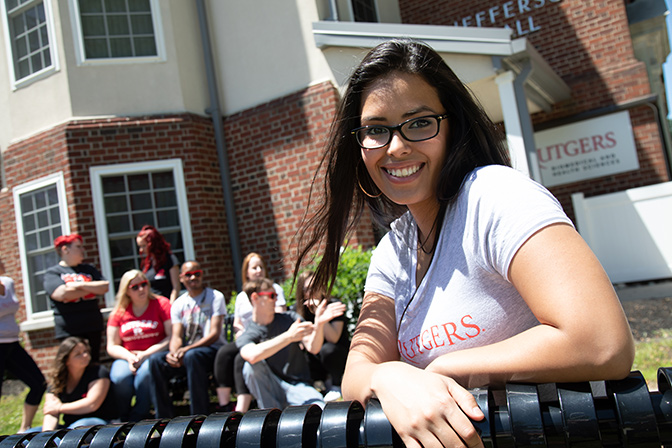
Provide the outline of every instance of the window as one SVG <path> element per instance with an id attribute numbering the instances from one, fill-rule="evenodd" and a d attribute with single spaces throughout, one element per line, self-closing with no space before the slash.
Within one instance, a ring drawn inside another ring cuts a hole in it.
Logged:
<path id="1" fill-rule="evenodd" d="M 352 5 L 353 17 L 355 22 L 378 22 L 378 20 L 374 0 L 352 0 Z"/>
<path id="2" fill-rule="evenodd" d="M 17 82 L 26 79 L 35 75 L 44 73 L 54 68 L 50 35 L 50 15 L 49 5 L 41 0 L 4 0 L 3 4 L 4 8 L 3 20 L 8 31 L 7 42 L 12 57 L 13 73 L 13 81 Z"/>
<path id="3" fill-rule="evenodd" d="M 43 275 L 47 268 L 56 264 L 60 260 L 53 247 L 53 240 L 61 235 L 70 233 L 68 224 L 63 175 L 59 173 L 15 188 L 13 192 L 19 245 L 27 312 L 29 319 L 42 315 L 51 316 L 50 300 L 43 288 Z"/>
<path id="4" fill-rule="evenodd" d="M 163 54 L 160 45 L 160 29 L 158 17 L 158 10 L 159 6 L 157 0 L 70 0 L 76 15 L 74 19 L 79 50 L 78 57 L 80 63 L 84 61 L 119 60 L 155 60 Z"/>
<path id="5" fill-rule="evenodd" d="M 136 244 L 135 237 L 144 224 L 156 226 L 171 245 L 171 249 L 180 261 L 193 257 L 190 226 L 181 163 L 180 159 L 168 161 L 152 162 L 91 168 L 98 240 L 104 272 L 110 272 L 115 291 L 121 277 L 126 270 L 139 268 L 141 260 Z M 108 306 L 114 303 L 114 294 L 108 291 L 109 296 Z"/>

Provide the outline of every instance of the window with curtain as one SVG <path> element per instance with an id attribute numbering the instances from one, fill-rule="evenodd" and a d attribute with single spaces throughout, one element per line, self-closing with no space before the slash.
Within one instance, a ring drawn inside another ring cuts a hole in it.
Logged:
<path id="1" fill-rule="evenodd" d="M 144 57 L 153 57 L 158 55 L 155 29 L 152 14 L 152 2 L 148 0 L 77 0 L 78 4 L 81 33 L 85 59 L 133 58 Z"/>
<path id="2" fill-rule="evenodd" d="M 52 57 L 47 20 L 47 13 L 44 2 L 40 0 L 5 0 L 4 4 L 9 34 L 10 45 L 14 69 L 14 79 L 18 81 L 52 67 Z"/>

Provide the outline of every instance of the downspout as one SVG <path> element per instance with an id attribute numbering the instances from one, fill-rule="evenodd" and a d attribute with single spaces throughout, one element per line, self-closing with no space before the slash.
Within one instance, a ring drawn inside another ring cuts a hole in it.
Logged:
<path id="1" fill-rule="evenodd" d="M 220 170 L 220 175 L 225 207 L 235 283 L 237 292 L 242 289 L 242 280 L 240 270 L 242 263 L 239 235 L 230 176 L 229 165 L 227 156 L 225 139 L 217 86 L 217 80 L 213 60 L 207 17 L 204 0 L 196 0 L 207 79 L 210 101 L 210 106 L 205 112 L 212 117 L 215 135 L 215 140 Z"/>
<path id="2" fill-rule="evenodd" d="M 329 0 L 330 17 L 326 20 L 333 21 L 339 21 L 338 12 L 336 1 L 337 0 Z"/>

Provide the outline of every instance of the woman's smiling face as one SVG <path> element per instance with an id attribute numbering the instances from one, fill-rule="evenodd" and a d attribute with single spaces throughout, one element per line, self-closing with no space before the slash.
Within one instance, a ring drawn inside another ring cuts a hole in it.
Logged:
<path id="1" fill-rule="evenodd" d="M 433 210 L 437 206 L 436 190 L 445 157 L 449 132 L 447 120 L 442 120 L 439 125 L 439 132 L 437 136 L 428 140 L 417 142 L 408 142 L 395 130 L 389 144 L 381 148 L 371 150 L 361 149 L 362 157 L 371 177 L 380 190 L 391 200 L 397 204 L 406 205 L 412 213 L 415 207 L 421 209 L 428 206 Z M 435 89 L 420 76 L 398 72 L 393 72 L 373 82 L 363 93 L 361 109 L 361 126 L 372 125 L 384 125 L 393 126 L 413 118 L 444 114 L 445 110 Z"/>

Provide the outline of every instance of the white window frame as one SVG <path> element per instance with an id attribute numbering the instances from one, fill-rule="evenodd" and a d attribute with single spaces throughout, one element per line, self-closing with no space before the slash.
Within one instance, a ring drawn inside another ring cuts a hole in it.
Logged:
<path id="1" fill-rule="evenodd" d="M 68 0 L 71 19 L 74 43 L 77 66 L 115 65 L 166 62 L 165 42 L 160 11 L 161 4 L 159 0 L 150 0 L 150 5 L 154 30 L 157 52 L 156 56 L 131 57 L 119 58 L 105 58 L 87 59 L 84 44 L 81 21 L 81 16 L 79 8 L 78 0 Z"/>
<path id="2" fill-rule="evenodd" d="M 58 52 L 56 46 L 56 41 L 54 31 L 55 27 L 51 0 L 35 0 L 35 4 L 41 1 L 44 5 L 51 61 L 51 66 L 43 68 L 43 69 L 25 77 L 19 80 L 16 79 L 14 59 L 12 44 L 13 39 L 10 34 L 10 30 L 5 0 L 0 0 L 0 6 L 4 31 L 4 35 L 11 87 L 13 91 L 27 86 L 39 80 L 46 78 L 59 70 Z"/>
<path id="3" fill-rule="evenodd" d="M 62 235 L 68 235 L 70 232 L 67 201 L 65 189 L 65 184 L 63 172 L 58 172 L 13 188 L 13 195 L 17 233 L 17 238 L 19 247 L 22 276 L 27 320 L 21 324 L 21 330 L 26 331 L 48 328 L 54 326 L 53 319 L 53 310 L 33 313 L 32 308 L 32 292 L 30 288 L 30 283 L 27 254 L 25 246 L 21 205 L 20 200 L 21 195 L 47 186 L 56 185 L 59 203 L 59 211 L 61 222 L 61 227 Z"/>
<path id="4" fill-rule="evenodd" d="M 103 177 L 123 174 L 146 173 L 160 171 L 172 170 L 174 176 L 176 193 L 182 238 L 184 245 L 184 252 L 185 260 L 194 259 L 194 253 L 189 211 L 182 163 L 182 159 L 168 159 L 155 161 L 90 167 L 89 171 L 92 185 L 92 196 L 97 237 L 101 263 L 101 270 L 106 279 L 110 280 L 114 277 L 111 262 L 111 254 L 108 239 L 107 219 L 105 215 L 102 182 Z M 113 308 L 115 301 L 115 294 L 113 282 L 111 280 L 109 289 L 105 296 L 106 307 Z"/>

